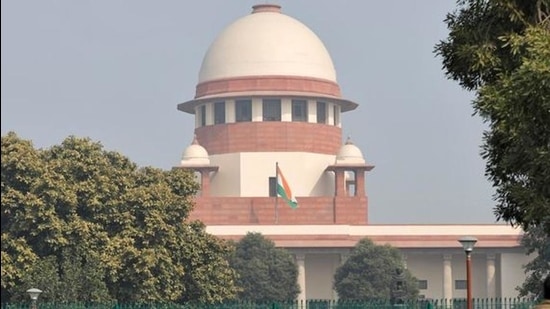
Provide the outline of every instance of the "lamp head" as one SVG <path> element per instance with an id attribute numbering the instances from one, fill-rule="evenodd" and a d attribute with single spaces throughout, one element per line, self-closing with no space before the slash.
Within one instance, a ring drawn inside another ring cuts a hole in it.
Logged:
<path id="1" fill-rule="evenodd" d="M 475 245 L 477 241 L 477 238 L 470 236 L 467 236 L 463 237 L 458 240 L 462 245 L 464 249 L 465 252 L 468 253 L 472 252 Z"/>
<path id="2" fill-rule="evenodd" d="M 42 292 L 42 290 L 35 288 L 31 288 L 26 291 L 29 295 L 31 299 L 32 300 L 34 301 L 38 299 L 38 297 Z"/>

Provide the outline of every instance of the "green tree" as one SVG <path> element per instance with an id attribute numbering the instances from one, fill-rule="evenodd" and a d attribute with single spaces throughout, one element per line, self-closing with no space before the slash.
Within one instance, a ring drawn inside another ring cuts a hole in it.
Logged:
<path id="1" fill-rule="evenodd" d="M 30 229 L 28 212 L 40 198 L 31 192 L 36 180 L 44 175 L 44 168 L 41 164 L 40 153 L 35 150 L 30 142 L 21 140 L 14 133 L 10 133 L 1 139 L 1 218 L 1 257 L 2 261 L 1 274 L 1 300 L 8 300 L 14 289 L 26 289 L 30 287 L 21 287 L 19 283 L 22 277 L 31 270 L 32 266 L 39 258 L 32 246 L 33 239 L 29 237 L 24 237 L 20 231 Z"/>
<path id="2" fill-rule="evenodd" d="M 2 292 L 3 302 L 17 297 L 30 285 L 44 290 L 43 298 L 54 301 L 107 301 L 113 299 L 125 302 L 182 302 L 192 300 L 206 302 L 214 302 L 233 298 L 237 290 L 234 285 L 235 274 L 226 258 L 231 248 L 227 243 L 206 233 L 204 225 L 186 220 L 193 206 L 192 198 L 198 188 L 192 174 L 179 169 L 164 171 L 150 167 L 140 168 L 119 153 L 103 150 L 102 145 L 85 138 L 69 137 L 60 144 L 47 149 L 35 150 L 29 141 L 24 141 L 11 132 L 2 137 Z M 38 273 L 41 266 L 51 271 Z M 44 286 L 48 279 L 53 283 L 49 286 Z"/>
<path id="3" fill-rule="evenodd" d="M 527 254 L 533 255 L 533 259 L 523 266 L 527 275 L 526 281 L 518 289 L 520 293 L 520 296 L 540 296 L 541 290 L 541 282 L 543 282 L 546 277 L 550 275 L 550 238 L 541 226 L 530 226 L 521 241 L 522 245 L 527 249 Z"/>
<path id="4" fill-rule="evenodd" d="M 13 302 L 26 302 L 29 296 L 26 292 L 27 289 L 39 286 L 43 292 L 40 296 L 40 301 L 47 302 L 61 301 L 63 293 L 63 283 L 61 278 L 60 278 L 59 265 L 55 256 L 49 256 L 40 259 L 34 263 L 28 271 L 22 275 L 21 282 L 18 288 L 14 289 L 11 289 L 12 294 L 8 301 Z"/>
<path id="5" fill-rule="evenodd" d="M 231 259 L 231 264 L 238 274 L 237 285 L 241 290 L 238 295 L 240 299 L 256 301 L 295 300 L 300 291 L 297 281 L 298 272 L 296 263 L 290 253 L 281 248 L 276 248 L 274 242 L 257 233 L 249 233 L 235 244 L 235 251 Z"/>
<path id="6" fill-rule="evenodd" d="M 521 226 L 528 231 L 531 225 L 541 225 L 550 236 L 550 0 L 525 1 L 521 0 L 460 0 L 458 10 L 447 15 L 446 22 L 450 31 L 447 39 L 436 45 L 435 52 L 442 57 L 444 68 L 448 77 L 457 81 L 466 89 L 477 91 L 473 104 L 474 110 L 490 126 L 484 134 L 482 155 L 486 162 L 486 173 L 496 189 L 496 198 L 495 214 L 497 219 Z"/>
<path id="7" fill-rule="evenodd" d="M 404 261 L 402 256 L 398 249 L 387 245 L 376 245 L 369 238 L 364 238 L 358 242 L 351 252 L 344 264 L 337 268 L 334 278 L 334 287 L 338 295 L 341 300 L 391 300 L 396 302 L 400 300 L 404 301 L 417 300 L 418 294 L 417 281 L 412 275 L 404 266 Z"/>

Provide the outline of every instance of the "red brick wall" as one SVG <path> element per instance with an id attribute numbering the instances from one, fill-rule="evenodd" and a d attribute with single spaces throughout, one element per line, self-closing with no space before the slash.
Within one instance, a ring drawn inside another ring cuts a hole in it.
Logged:
<path id="1" fill-rule="evenodd" d="M 309 77 L 287 76 L 250 76 L 246 77 L 241 77 L 222 79 L 204 82 L 197 85 L 195 98 L 200 98 L 204 96 L 226 93 L 260 91 L 287 91 L 311 93 L 315 93 L 323 95 L 327 95 L 340 98 L 341 94 L 339 86 L 334 82 L 327 80 Z"/>
<path id="2" fill-rule="evenodd" d="M 302 225 L 315 224 L 367 224 L 368 201 L 366 197 L 297 197 L 299 204 L 298 209 L 292 209 L 282 200 L 278 199 L 278 224 L 298 224 Z M 199 219 L 207 225 L 234 225 L 275 224 L 275 197 L 196 197 L 196 205 L 189 219 Z"/>
<path id="3" fill-rule="evenodd" d="M 342 143 L 341 134 L 341 128 L 335 126 L 322 124 L 301 122 L 241 122 L 235 123 L 221 124 L 196 128 L 195 131 L 199 144 L 205 148 L 210 155 L 217 154 L 240 152 L 290 152 L 294 151 L 318 153 L 336 155 L 340 148 Z"/>

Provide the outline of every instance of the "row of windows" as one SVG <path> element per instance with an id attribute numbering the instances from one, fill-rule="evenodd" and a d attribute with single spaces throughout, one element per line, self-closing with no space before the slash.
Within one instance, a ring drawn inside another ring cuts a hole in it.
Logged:
<path id="1" fill-rule="evenodd" d="M 262 117 L 263 121 L 281 121 L 281 99 L 262 99 Z M 252 99 L 239 99 L 235 101 L 235 122 L 248 122 L 252 121 Z M 291 101 L 291 120 L 294 122 L 308 122 L 308 104 L 307 100 L 302 100 L 296 99 Z M 213 103 L 213 118 L 214 124 L 222 124 L 226 122 L 226 103 L 223 101 Z M 328 104 L 319 100 L 316 104 L 316 122 L 326 124 L 328 120 L 327 113 Z M 206 105 L 199 106 L 199 126 L 206 126 Z M 338 126 L 339 120 L 339 111 L 338 106 L 333 105 L 333 124 Z"/>
<path id="2" fill-rule="evenodd" d="M 262 105 L 263 121 L 281 121 L 281 99 L 263 99 Z M 303 122 L 307 121 L 307 100 L 292 100 L 291 104 L 292 116 L 292 121 Z M 251 121 L 251 113 L 247 115 L 247 119 L 242 121 Z M 323 102 L 318 102 L 318 104 L 326 104 Z M 251 101 L 248 102 L 251 104 Z M 326 109 L 326 107 L 323 108 Z"/>

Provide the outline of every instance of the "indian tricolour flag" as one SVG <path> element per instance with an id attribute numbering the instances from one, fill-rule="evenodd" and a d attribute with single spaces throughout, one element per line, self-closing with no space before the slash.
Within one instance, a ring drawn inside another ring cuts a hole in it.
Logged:
<path id="1" fill-rule="evenodd" d="M 278 163 L 276 167 L 277 179 L 277 195 L 283 199 L 291 208 L 296 208 L 299 206 L 298 205 L 297 201 L 292 193 L 292 192 L 278 165 Z"/>

